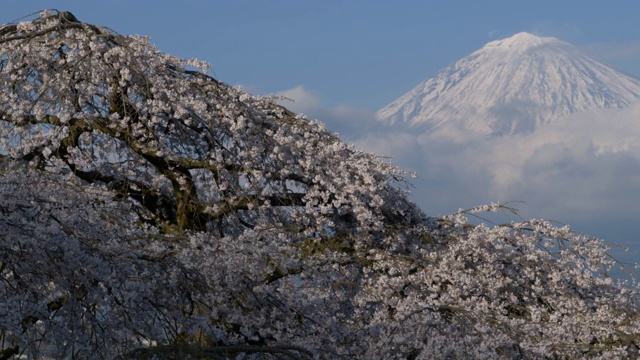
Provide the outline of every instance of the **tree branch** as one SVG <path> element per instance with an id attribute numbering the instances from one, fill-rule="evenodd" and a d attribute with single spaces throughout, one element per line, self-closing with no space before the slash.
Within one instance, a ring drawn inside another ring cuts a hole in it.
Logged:
<path id="1" fill-rule="evenodd" d="M 223 346 L 203 347 L 191 345 L 162 345 L 153 347 L 136 349 L 118 358 L 119 360 L 130 359 L 146 359 L 156 356 L 161 359 L 166 358 L 181 358 L 186 356 L 199 357 L 210 357 L 214 359 L 228 359 L 230 354 L 237 355 L 244 353 L 251 353 L 255 354 L 259 353 L 276 354 L 284 355 L 292 359 L 299 360 L 312 359 L 314 354 L 303 348 L 295 346 L 285 346 L 287 345 L 267 347 L 250 345 L 233 345 Z"/>

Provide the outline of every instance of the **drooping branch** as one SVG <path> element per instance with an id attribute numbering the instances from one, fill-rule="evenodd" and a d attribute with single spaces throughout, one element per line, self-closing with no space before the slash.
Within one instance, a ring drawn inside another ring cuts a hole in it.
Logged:
<path id="1" fill-rule="evenodd" d="M 216 211 L 207 211 L 203 205 L 199 203 L 196 192 L 196 186 L 190 172 L 192 170 L 206 170 L 215 176 L 223 169 L 238 174 L 247 173 L 251 170 L 240 165 L 230 164 L 216 164 L 208 159 L 196 159 L 184 156 L 174 155 L 169 158 L 159 155 L 156 149 L 150 148 L 131 135 L 130 131 L 119 126 L 112 126 L 113 121 L 107 118 L 95 116 L 90 120 L 75 118 L 63 123 L 57 116 L 47 115 L 40 118 L 33 116 L 26 116 L 15 122 L 17 126 L 44 124 L 69 128 L 69 135 L 61 140 L 58 148 L 53 151 L 54 155 L 66 163 L 72 173 L 88 183 L 102 182 L 118 193 L 135 199 L 160 221 L 175 224 L 180 231 L 202 229 L 208 222 L 239 211 L 258 207 L 267 203 L 274 207 L 305 206 L 304 193 L 263 196 L 247 195 L 224 197 L 215 207 Z M 97 170 L 80 170 L 69 157 L 69 148 L 79 146 L 80 135 L 96 131 L 120 141 L 142 158 L 170 181 L 173 189 L 173 196 L 169 197 L 137 180 L 109 175 Z M 291 173 L 284 176 L 270 176 L 271 181 L 291 180 L 308 186 L 313 185 L 313 181 L 299 174 Z M 24 156 L 28 160 L 39 154 L 43 150 L 37 147 L 34 152 Z M 10 115 L 0 113 L 0 118 L 13 123 Z"/>
<path id="2" fill-rule="evenodd" d="M 304 195 L 303 193 L 291 193 L 284 195 L 273 195 L 265 197 L 261 197 L 254 195 L 243 195 L 233 198 L 228 198 L 218 204 L 217 210 L 205 213 L 209 219 L 217 219 L 240 210 L 247 210 L 258 207 L 267 203 L 271 206 L 276 207 L 298 207 L 305 206 Z"/>
<path id="3" fill-rule="evenodd" d="M 0 110 L 0 118 L 10 124 L 5 131 L 22 145 L 21 154 L 11 154 L 29 160 L 37 159 L 42 170 L 51 165 L 46 161 L 53 156 L 66 164 L 69 170 L 84 181 L 104 183 L 121 198 L 127 197 L 136 201 L 154 217 L 154 222 L 167 225 L 179 232 L 190 230 L 206 230 L 213 220 L 218 220 L 215 225 L 241 231 L 264 215 L 279 217 L 278 223 L 291 223 L 290 218 L 309 216 L 304 222 L 325 230 L 328 223 L 354 230 L 359 220 L 355 214 L 362 214 L 363 221 L 378 224 L 377 217 L 390 223 L 404 220 L 401 213 L 374 208 L 384 199 L 356 188 L 366 182 L 371 185 L 391 179 L 396 171 L 390 166 L 377 168 L 381 175 L 367 176 L 369 158 L 362 156 L 363 163 L 347 159 L 357 154 L 341 144 L 340 140 L 317 123 L 299 116 L 270 100 L 253 97 L 220 82 L 203 71 L 190 70 L 190 65 L 203 70 L 207 67 L 161 54 L 143 38 L 121 36 L 109 30 L 81 23 L 69 13 L 50 13 L 27 25 L 10 25 L 0 30 L 10 45 L 27 51 L 32 38 L 42 49 L 36 56 L 7 56 L 3 69 L 17 76 L 2 83 L 0 87 L 13 95 Z M 261 211 L 267 208 L 310 207 L 317 211 Z M 325 176 L 326 165 L 339 170 L 330 176 Z M 237 222 L 218 221 L 235 213 Z"/>
<path id="4" fill-rule="evenodd" d="M 80 29 L 101 35 L 108 35 L 113 38 L 116 38 L 96 26 L 80 22 L 71 12 L 60 12 L 49 16 L 56 17 L 61 21 L 58 24 L 42 30 L 31 33 L 26 33 L 22 35 L 16 35 L 4 38 L 1 37 L 5 35 L 20 32 L 17 24 L 9 24 L 0 28 L 0 44 L 15 41 L 28 40 L 47 35 L 53 33 L 73 29 Z M 39 20 L 42 21 L 46 20 L 48 18 L 44 18 Z"/>

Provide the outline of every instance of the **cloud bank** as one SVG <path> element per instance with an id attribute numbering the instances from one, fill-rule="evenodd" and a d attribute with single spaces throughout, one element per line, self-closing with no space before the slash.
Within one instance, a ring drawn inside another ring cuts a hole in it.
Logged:
<path id="1" fill-rule="evenodd" d="M 421 176 L 416 182 L 413 199 L 430 215 L 449 213 L 459 209 L 496 201 L 504 202 L 520 200 L 525 202 L 516 206 L 524 218 L 546 218 L 570 225 L 576 230 L 603 238 L 608 241 L 631 248 L 629 253 L 616 252 L 619 257 L 628 260 L 640 261 L 638 226 L 640 222 L 640 120 L 640 104 L 625 110 L 578 114 L 555 124 L 551 124 L 533 133 L 508 137 L 487 139 L 470 136 L 461 132 L 458 138 L 452 137 L 454 130 L 444 131 L 448 136 L 427 135 L 418 131 L 370 135 L 360 139 L 358 145 L 371 151 L 392 155 L 399 165 L 414 168 Z"/>
<path id="2" fill-rule="evenodd" d="M 329 128 L 340 133 L 342 138 L 355 144 L 360 149 L 391 157 L 393 163 L 400 167 L 417 172 L 419 177 L 413 181 L 412 199 L 429 215 L 447 214 L 458 210 L 492 202 L 524 201 L 516 206 L 523 218 L 544 218 L 571 225 L 576 230 L 597 236 L 618 244 L 632 247 L 626 259 L 640 260 L 638 226 L 640 220 L 640 103 L 624 110 L 577 114 L 528 134 L 497 138 L 482 138 L 455 128 L 443 128 L 435 134 L 426 134 L 418 127 L 385 126 L 376 120 L 374 112 L 345 106 L 329 109 L 323 108 L 322 101 L 312 92 L 299 87 L 283 93 L 298 97 L 298 107 L 287 106 L 326 123 Z"/>
<path id="3" fill-rule="evenodd" d="M 376 131 L 382 125 L 375 120 L 375 114 L 373 110 L 352 107 L 344 104 L 331 108 L 327 107 L 320 96 L 313 91 L 301 85 L 289 89 L 274 94 L 286 98 L 279 101 L 280 104 L 297 113 L 305 114 L 310 118 L 319 120 L 326 124 L 330 130 L 339 134 L 343 140 L 352 143 L 356 142 L 360 138 Z"/>

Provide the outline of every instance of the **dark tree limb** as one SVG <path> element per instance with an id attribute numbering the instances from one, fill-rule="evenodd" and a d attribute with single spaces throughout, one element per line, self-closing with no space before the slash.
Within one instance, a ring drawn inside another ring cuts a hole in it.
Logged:
<path id="1" fill-rule="evenodd" d="M 284 345 L 268 347 L 249 345 L 236 345 L 222 346 L 204 347 L 189 345 L 163 345 L 153 347 L 136 349 L 128 353 L 117 358 L 116 360 L 133 359 L 187 359 L 191 358 L 196 359 L 228 359 L 243 353 L 250 354 L 255 354 L 262 353 L 266 354 L 283 355 L 290 359 L 299 360 L 313 359 L 313 353 L 301 347 Z"/>

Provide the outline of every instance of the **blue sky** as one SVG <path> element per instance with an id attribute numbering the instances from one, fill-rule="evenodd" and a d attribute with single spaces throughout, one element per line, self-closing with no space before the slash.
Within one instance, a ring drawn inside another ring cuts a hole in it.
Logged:
<path id="1" fill-rule="evenodd" d="M 349 1 L 237 0 L 218 1 L 208 0 L 181 1 L 177 0 L 41 1 L 4 1 L 0 21 L 5 23 L 43 8 L 71 11 L 82 21 L 107 26 L 123 34 L 149 35 L 161 50 L 183 57 L 196 57 L 210 62 L 216 75 L 223 81 L 233 84 L 242 84 L 248 91 L 263 94 L 275 93 L 301 85 L 314 93 L 327 108 L 344 104 L 358 108 L 379 109 L 445 66 L 477 49 L 490 40 L 509 36 L 521 31 L 556 37 L 600 53 L 600 58 L 620 69 L 640 76 L 640 28 L 637 24 L 640 2 L 634 1 L 556 1 L 487 1 L 467 0 L 406 1 L 356 0 Z"/>
<path id="2" fill-rule="evenodd" d="M 109 27 L 122 34 L 149 35 L 160 50 L 185 58 L 195 57 L 210 62 L 216 78 L 233 85 L 241 85 L 249 92 L 261 95 L 283 93 L 298 100 L 288 107 L 325 122 L 348 141 L 385 155 L 392 155 L 396 164 L 419 172 L 414 198 L 429 215 L 445 213 L 466 207 L 494 201 L 525 200 L 529 204 L 519 205 L 524 217 L 550 218 L 576 225 L 577 229 L 638 248 L 637 224 L 640 215 L 640 179 L 640 151 L 604 156 L 589 152 L 582 154 L 572 150 L 570 144 L 551 144 L 549 149 L 559 149 L 557 157 L 580 167 L 580 173 L 593 175 L 578 188 L 576 179 L 542 168 L 537 169 L 536 188 L 524 188 L 506 198 L 497 198 L 488 189 L 492 185 L 489 177 L 450 168 L 447 162 L 460 154 L 471 169 L 477 150 L 470 147 L 464 149 L 430 147 L 405 134 L 375 134 L 373 113 L 451 63 L 483 46 L 487 42 L 523 31 L 560 38 L 577 46 L 603 62 L 632 75 L 640 76 L 640 2 L 635 0 L 617 1 L 502 0 L 488 1 L 468 0 L 408 1 L 354 0 L 350 1 L 236 0 L 232 1 L 184 0 L 22 1 L 3 2 L 0 23 L 6 23 L 47 7 L 74 13 L 81 21 Z M 634 128 L 640 107 L 618 114 Z M 566 132 L 574 143 L 581 141 L 569 127 Z M 496 148 L 481 144 L 489 152 Z M 634 254 L 640 261 L 640 251 Z"/>

